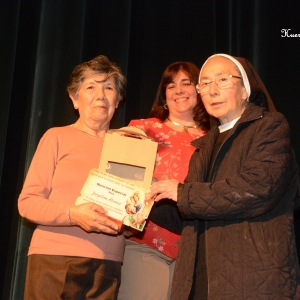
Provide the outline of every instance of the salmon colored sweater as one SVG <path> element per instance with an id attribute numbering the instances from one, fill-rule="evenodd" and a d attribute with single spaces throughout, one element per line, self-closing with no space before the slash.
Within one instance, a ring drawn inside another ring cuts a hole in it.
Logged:
<path id="1" fill-rule="evenodd" d="M 91 169 L 98 167 L 104 139 L 99 139 L 70 126 L 53 128 L 47 131 L 40 141 L 32 161 L 21 193 L 18 202 L 19 211 L 22 216 L 38 225 L 34 232 L 29 249 L 28 255 L 35 254 L 60 255 L 96 258 L 117 261 L 123 261 L 124 238 L 122 234 L 114 236 L 98 233 L 88 233 L 79 227 L 70 225 L 68 214 L 69 205 L 74 204 Z"/>

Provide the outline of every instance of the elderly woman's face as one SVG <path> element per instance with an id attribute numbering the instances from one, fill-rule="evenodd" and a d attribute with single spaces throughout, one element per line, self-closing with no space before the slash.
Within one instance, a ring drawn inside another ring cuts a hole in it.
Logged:
<path id="1" fill-rule="evenodd" d="M 102 124 L 109 123 L 119 102 L 118 97 L 118 93 L 115 82 L 114 78 L 107 78 L 107 74 L 96 75 L 92 75 L 85 78 L 79 90 L 76 98 L 71 96 L 74 106 L 78 108 L 79 113 L 80 117 L 84 123 L 88 126 L 92 126 L 95 124 Z"/>
<path id="2" fill-rule="evenodd" d="M 219 119 L 221 124 L 225 124 L 241 116 L 245 108 L 245 102 L 247 98 L 247 93 L 245 88 L 242 84 L 241 79 L 236 78 L 232 78 L 232 86 L 221 89 L 217 86 L 214 80 L 217 76 L 225 74 L 237 76 L 240 76 L 234 63 L 228 59 L 221 57 L 213 57 L 205 65 L 202 70 L 200 81 L 205 80 L 212 81 L 208 92 L 201 94 L 202 101 L 208 113 L 213 116 Z"/>

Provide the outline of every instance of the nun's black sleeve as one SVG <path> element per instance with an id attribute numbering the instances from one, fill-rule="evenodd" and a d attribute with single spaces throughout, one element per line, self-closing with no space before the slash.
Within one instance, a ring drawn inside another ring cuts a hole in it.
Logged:
<path id="1" fill-rule="evenodd" d="M 295 197 L 294 206 L 294 211 L 298 211 L 300 208 L 300 179 L 298 176 L 298 183 L 297 192 Z"/>
<path id="2" fill-rule="evenodd" d="M 181 215 L 177 206 L 173 201 L 166 199 L 164 199 L 154 204 L 154 205 L 150 214 L 149 219 L 160 226 L 165 228 L 169 230 L 170 231 L 177 233 L 181 233 L 181 232 L 183 228 L 183 221 Z"/>

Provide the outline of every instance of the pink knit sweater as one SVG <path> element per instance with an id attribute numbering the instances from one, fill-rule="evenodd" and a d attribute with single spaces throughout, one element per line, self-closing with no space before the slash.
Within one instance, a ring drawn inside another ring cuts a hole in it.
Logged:
<path id="1" fill-rule="evenodd" d="M 18 202 L 19 211 L 22 216 L 38 225 L 34 232 L 29 249 L 28 255 L 35 254 L 43 254 L 87 257 L 119 261 L 123 261 L 124 238 L 122 234 L 116 236 L 94 233 L 88 233 L 79 227 L 70 225 L 68 214 L 69 205 L 74 204 L 87 177 L 90 170 L 98 167 L 104 140 L 89 135 L 70 126 L 49 129 L 40 141 L 30 167 L 21 193 Z"/>

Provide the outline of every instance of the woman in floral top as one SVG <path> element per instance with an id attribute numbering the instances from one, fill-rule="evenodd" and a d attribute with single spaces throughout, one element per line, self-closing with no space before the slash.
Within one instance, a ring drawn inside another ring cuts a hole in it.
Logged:
<path id="1" fill-rule="evenodd" d="M 144 130 L 146 134 L 158 143 L 158 150 L 154 175 L 157 180 L 174 179 L 183 182 L 187 174 L 189 160 L 195 148 L 190 144 L 192 140 L 203 136 L 209 128 L 209 119 L 202 102 L 196 91 L 199 69 L 193 64 L 189 62 L 177 62 L 168 66 L 163 74 L 149 119 L 132 120 L 129 125 Z M 122 271 L 121 285 L 118 300 L 127 300 L 131 299 L 138 300 L 167 300 L 169 296 L 180 236 L 161 227 L 149 220 L 147 225 L 143 232 L 131 237 L 126 241 L 125 254 Z"/>

